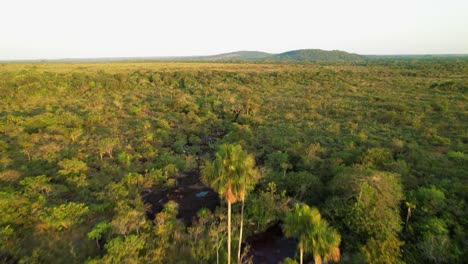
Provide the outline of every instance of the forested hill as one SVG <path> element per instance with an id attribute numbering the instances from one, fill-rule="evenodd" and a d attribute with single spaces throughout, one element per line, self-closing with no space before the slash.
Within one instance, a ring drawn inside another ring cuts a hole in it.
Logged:
<path id="1" fill-rule="evenodd" d="M 340 62 L 347 61 L 359 61 L 365 59 L 365 57 L 361 55 L 346 52 L 338 50 L 327 51 L 318 49 L 304 49 L 302 50 L 295 50 L 282 53 L 274 56 L 275 60 L 290 61 L 342 61 Z"/>
<path id="2" fill-rule="evenodd" d="M 269 53 L 257 51 L 235 51 L 237 52 L 233 52 L 220 54 L 209 56 L 197 57 L 203 60 L 210 60 L 223 61 L 230 60 L 247 61 L 251 61 L 269 59 L 273 57 L 274 55 Z"/>
<path id="3" fill-rule="evenodd" d="M 42 61 L 79 62 L 95 62 L 118 61 L 201 61 L 232 62 L 288 62 L 292 63 L 297 62 L 356 62 L 368 59 L 368 56 L 361 55 L 338 50 L 334 50 L 330 51 L 318 49 L 302 49 L 300 50 L 294 50 L 276 54 L 259 51 L 237 51 L 233 52 L 202 56 L 159 56 L 137 57 L 114 57 L 92 58 L 66 58 L 54 60 L 39 60 Z M 26 60 L 22 62 L 33 62 L 36 60 Z M 381 57 L 378 56 L 374 56 L 373 59 Z"/>
<path id="4" fill-rule="evenodd" d="M 211 56 L 193 57 L 190 59 L 222 61 L 270 61 L 277 62 L 279 61 L 292 62 L 351 62 L 365 60 L 364 56 L 337 50 L 328 51 L 317 49 L 302 49 L 300 50 L 293 50 L 278 54 L 273 54 L 256 51 L 242 51 L 220 54 Z"/>

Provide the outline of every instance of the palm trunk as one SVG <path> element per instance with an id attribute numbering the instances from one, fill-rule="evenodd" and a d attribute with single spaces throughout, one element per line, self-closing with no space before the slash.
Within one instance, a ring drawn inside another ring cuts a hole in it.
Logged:
<path id="1" fill-rule="evenodd" d="M 314 263 L 317 264 L 322 264 L 322 259 L 320 255 L 315 255 L 314 258 Z"/>
<path id="2" fill-rule="evenodd" d="M 300 264 L 303 264 L 303 248 L 304 247 L 300 246 Z"/>
<path id="3" fill-rule="evenodd" d="M 238 251 L 237 257 L 238 263 L 239 264 L 241 263 L 241 246 L 242 242 L 243 228 L 243 223 L 244 205 L 244 199 L 242 200 L 241 213 L 240 230 L 239 240 Z"/>
<path id="4" fill-rule="evenodd" d="M 228 201 L 228 239 L 227 243 L 228 251 L 228 258 L 227 263 L 230 264 L 231 260 L 231 202 Z"/>
<path id="5" fill-rule="evenodd" d="M 406 221 L 405 225 L 405 229 L 409 228 L 408 227 L 408 223 L 409 219 L 411 216 L 411 208 L 408 208 L 407 213 Z"/>
<path id="6" fill-rule="evenodd" d="M 219 264 L 219 250 L 221 246 L 221 242 L 223 242 L 219 240 L 219 234 L 217 231 L 216 236 L 216 261 L 217 259 L 216 263 Z"/>

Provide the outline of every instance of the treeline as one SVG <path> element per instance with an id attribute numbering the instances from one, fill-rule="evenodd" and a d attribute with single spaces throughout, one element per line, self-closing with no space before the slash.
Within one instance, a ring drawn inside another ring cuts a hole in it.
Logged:
<path id="1" fill-rule="evenodd" d="M 13 64 L 0 67 L 0 261 L 7 263 L 226 263 L 228 230 L 232 232 L 232 260 L 237 262 L 240 226 L 243 218 L 242 260 L 249 261 L 248 239 L 280 222 L 286 234 L 301 240 L 296 231 L 287 228 L 292 213 L 302 210 L 313 219 L 321 219 L 339 236 L 342 263 L 462 263 L 467 257 L 467 115 L 468 61 L 450 60 L 440 62 L 383 60 L 358 65 L 302 66 L 257 65 L 252 71 L 218 64 L 197 64 L 181 69 L 170 62 L 153 71 L 150 63 L 136 70 L 129 64 L 112 64 L 99 66 L 63 64 L 69 71 L 44 65 L 18 66 Z M 228 207 L 225 198 L 214 211 L 202 208 L 189 226 L 178 220 L 178 204 L 169 201 L 154 217 L 149 217 L 150 205 L 145 203 L 144 194 L 160 188 L 172 188 L 191 175 L 205 175 L 202 168 L 214 160 L 225 144 L 237 144 L 254 159 L 259 176 L 249 190 L 244 203 L 232 203 L 232 229 L 227 228 Z M 305 258 L 318 260 L 311 247 L 304 241 Z M 317 209 L 303 209 L 305 204 Z"/>

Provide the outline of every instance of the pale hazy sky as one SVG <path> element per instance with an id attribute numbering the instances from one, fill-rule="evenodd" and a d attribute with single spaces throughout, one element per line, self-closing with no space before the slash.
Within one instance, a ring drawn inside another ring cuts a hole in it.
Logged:
<path id="1" fill-rule="evenodd" d="M 387 1 L 371 0 L 316 1 L 312 0 L 264 1 L 247 0 L 227 1 L 219 0 L 157 1 L 131 0 L 125 1 L 79 0 L 0 0 L 0 60 L 19 59 L 116 57 L 206 55 L 241 50 L 258 50 L 275 53 L 304 48 L 336 49 L 363 54 L 427 54 L 468 53 L 468 0 L 391 0 Z"/>

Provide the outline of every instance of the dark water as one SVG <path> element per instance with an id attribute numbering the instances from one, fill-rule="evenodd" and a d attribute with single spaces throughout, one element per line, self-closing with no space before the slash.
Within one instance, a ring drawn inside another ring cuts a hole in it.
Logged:
<path id="1" fill-rule="evenodd" d="M 186 225 L 190 225 L 197 213 L 202 208 L 207 208 L 213 211 L 220 203 L 217 193 L 202 184 L 197 174 L 193 174 L 178 179 L 178 186 L 171 188 L 154 188 L 151 192 L 143 194 L 144 202 L 152 205 L 148 214 L 149 219 L 154 219 L 154 215 L 162 211 L 164 204 L 171 200 L 179 203 L 179 211 L 177 217 L 183 221 Z M 249 254 L 252 258 L 254 264 L 275 264 L 280 262 L 287 257 L 293 258 L 295 254 L 298 242 L 294 239 L 289 239 L 284 237 L 282 232 L 281 225 L 277 223 L 263 232 L 249 237 L 247 241 L 250 247 L 250 252 Z"/>
<path id="2" fill-rule="evenodd" d="M 194 174 L 195 175 L 188 175 L 182 178 L 178 179 L 178 183 L 176 187 L 168 188 L 156 188 L 149 193 L 143 195 L 144 202 L 151 205 L 148 217 L 153 220 L 155 215 L 156 214 L 162 211 L 164 204 L 171 200 L 177 202 L 179 205 L 179 210 L 177 218 L 182 220 L 186 225 L 190 225 L 199 210 L 203 208 L 207 208 L 213 211 L 219 204 L 219 199 L 217 194 L 211 189 L 203 185 L 200 181 L 198 175 Z"/>
<path id="3" fill-rule="evenodd" d="M 279 223 L 269 228 L 264 232 L 260 233 L 248 238 L 247 241 L 250 246 L 250 254 L 253 258 L 253 264 L 274 264 L 278 263 L 282 261 L 288 257 L 293 258 L 296 252 L 297 244 L 297 240 L 288 238 L 285 238 L 282 232 L 281 226 Z"/>

